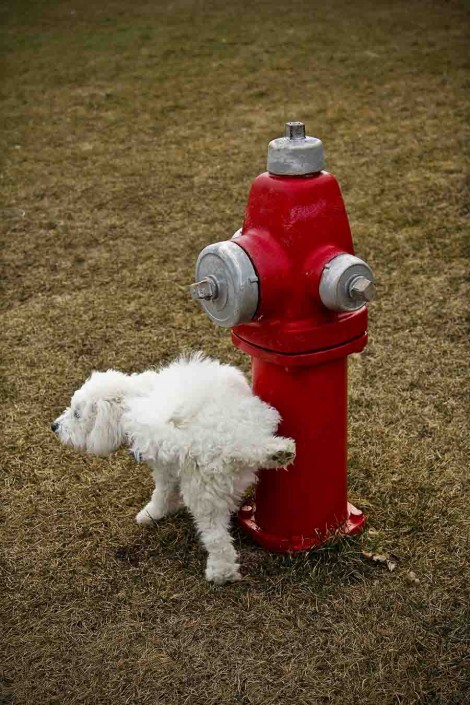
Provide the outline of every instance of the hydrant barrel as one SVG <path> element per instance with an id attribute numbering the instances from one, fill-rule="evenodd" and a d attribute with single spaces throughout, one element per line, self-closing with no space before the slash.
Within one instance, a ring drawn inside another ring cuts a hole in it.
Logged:
<path id="1" fill-rule="evenodd" d="M 308 549 L 344 524 L 348 518 L 347 501 L 347 482 L 345 469 L 347 452 L 347 358 L 341 357 L 322 364 L 287 367 L 254 358 L 252 366 L 254 392 L 280 411 L 282 419 L 279 434 L 296 438 L 296 461 L 292 468 L 277 471 L 261 470 L 256 498 L 256 524 L 261 527 L 270 549 L 278 551 Z M 253 534 L 257 533 L 248 521 L 246 528 Z"/>
<path id="2" fill-rule="evenodd" d="M 355 255 L 347 215 L 339 186 L 334 176 L 323 170 L 323 146 L 320 140 L 306 136 L 303 123 L 287 123 L 285 136 L 270 142 L 268 150 L 268 171 L 255 178 L 250 191 L 243 226 L 230 241 L 207 246 L 200 254 L 192 294 L 216 324 L 231 326 L 233 343 L 252 357 L 253 388 L 256 394 L 279 411 L 282 419 L 278 433 L 296 441 L 296 460 L 287 470 L 260 469 L 255 498 L 244 505 L 238 514 L 241 525 L 256 541 L 268 549 L 282 552 L 308 550 L 336 532 L 347 534 L 361 530 L 365 516 L 347 502 L 347 356 L 363 349 L 367 341 L 367 303 L 375 297 L 374 278 L 370 267 Z"/>

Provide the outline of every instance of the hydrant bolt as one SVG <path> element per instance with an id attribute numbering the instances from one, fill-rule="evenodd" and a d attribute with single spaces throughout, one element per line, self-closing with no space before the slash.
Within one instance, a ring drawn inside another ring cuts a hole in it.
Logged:
<path id="1" fill-rule="evenodd" d="M 372 281 L 362 276 L 358 276 L 352 280 L 349 286 L 349 293 L 351 298 L 355 301 L 359 301 L 364 303 L 373 301 L 375 298 L 375 287 Z"/>
<path id="2" fill-rule="evenodd" d="M 211 300 L 216 299 L 218 294 L 218 290 L 217 281 L 212 277 L 206 277 L 200 281 L 191 285 L 190 288 L 191 297 L 195 300 Z"/>
<path id="3" fill-rule="evenodd" d="M 306 138 L 306 132 L 304 123 L 296 121 L 287 122 L 285 128 L 285 136 L 292 140 L 298 140 Z"/>

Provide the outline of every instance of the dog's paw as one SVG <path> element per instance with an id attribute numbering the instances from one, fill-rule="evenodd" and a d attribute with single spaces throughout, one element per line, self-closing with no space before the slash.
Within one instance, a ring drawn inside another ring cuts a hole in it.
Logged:
<path id="1" fill-rule="evenodd" d="M 235 582 L 241 580 L 241 576 L 239 570 L 239 565 L 235 563 L 228 564 L 218 560 L 209 560 L 206 567 L 205 576 L 208 581 L 218 585 L 223 585 L 229 582 Z"/>
<path id="2" fill-rule="evenodd" d="M 288 438 L 282 438 L 282 447 L 271 455 L 270 455 L 267 467 L 286 467 L 292 463 L 295 460 L 296 452 L 295 440 Z"/>
<path id="3" fill-rule="evenodd" d="M 156 523 L 157 519 L 151 515 L 146 506 L 136 515 L 135 519 L 138 524 L 144 526 L 152 526 Z"/>

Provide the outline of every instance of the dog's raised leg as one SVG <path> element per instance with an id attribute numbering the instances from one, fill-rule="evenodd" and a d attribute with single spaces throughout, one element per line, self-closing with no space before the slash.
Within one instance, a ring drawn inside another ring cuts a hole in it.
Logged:
<path id="1" fill-rule="evenodd" d="M 151 500 L 136 516 L 137 523 L 150 526 L 164 517 L 177 511 L 183 506 L 179 491 L 177 477 L 170 466 L 165 466 L 163 469 L 155 465 L 152 469 L 152 474 L 155 481 L 155 489 L 152 494 Z"/>

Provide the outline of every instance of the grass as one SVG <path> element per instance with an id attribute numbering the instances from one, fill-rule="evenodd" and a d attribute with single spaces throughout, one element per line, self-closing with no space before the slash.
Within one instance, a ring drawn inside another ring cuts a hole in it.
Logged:
<path id="1" fill-rule="evenodd" d="M 146 1 L 43 0 L 33 3 L 18 0 L 2 7 L 3 234 L 3 438 L 4 652 L 3 702 L 10 704 L 315 705 L 464 705 L 470 697 L 469 533 L 468 332 L 469 255 L 468 12 L 459 2 L 349 2 Z M 48 427 L 92 368 L 141 369 L 167 361 L 183 349 L 200 349 L 248 370 L 249 360 L 231 345 L 227 332 L 214 328 L 187 297 L 196 255 L 204 244 L 229 237 L 240 226 L 251 180 L 264 169 L 267 141 L 281 133 L 285 119 L 302 119 L 324 141 L 328 168 L 338 176 L 346 200 L 358 254 L 371 263 L 378 277 L 378 300 L 371 308 L 370 345 L 350 363 L 350 495 L 368 514 L 368 528 L 360 537 L 294 558 L 266 554 L 235 529 L 245 580 L 221 590 L 202 580 L 204 557 L 188 517 L 169 518 L 155 531 L 141 530 L 132 519 L 150 494 L 151 478 L 122 451 L 108 461 L 84 457 L 58 445 Z M 364 556 L 363 551 L 396 555 L 394 572 Z"/>

